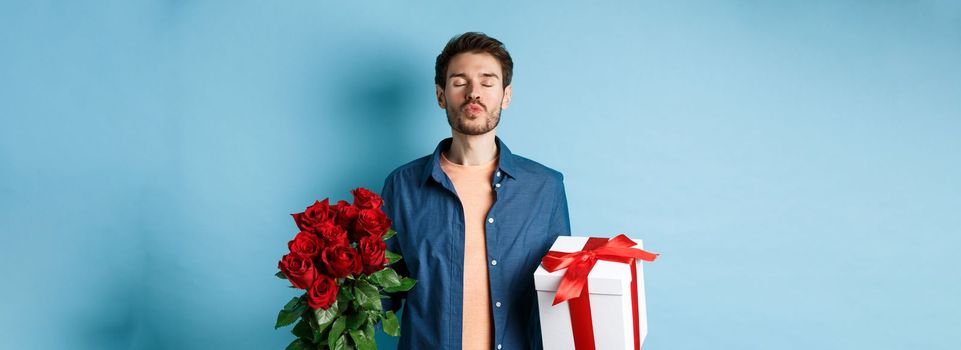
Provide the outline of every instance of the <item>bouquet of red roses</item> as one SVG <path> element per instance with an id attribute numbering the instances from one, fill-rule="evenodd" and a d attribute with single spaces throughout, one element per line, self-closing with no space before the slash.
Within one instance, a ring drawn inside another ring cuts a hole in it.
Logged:
<path id="1" fill-rule="evenodd" d="M 401 259 L 400 255 L 386 250 L 385 240 L 395 235 L 390 220 L 382 210 L 383 198 L 363 187 L 352 190 L 353 204 L 342 200 L 331 206 L 328 199 L 317 201 L 303 212 L 292 214 L 299 231 L 288 244 L 289 252 L 280 261 L 277 276 L 288 280 L 294 288 L 306 290 L 304 294 L 290 300 L 279 313 L 275 328 L 287 326 L 299 320 L 291 332 L 297 337 L 286 349 L 376 349 L 374 338 L 375 324 L 382 321 L 384 333 L 393 336 L 400 336 L 399 324 L 394 312 L 382 310 L 381 295 L 385 292 L 407 291 L 417 282 L 413 279 L 399 276 L 389 265 Z"/>

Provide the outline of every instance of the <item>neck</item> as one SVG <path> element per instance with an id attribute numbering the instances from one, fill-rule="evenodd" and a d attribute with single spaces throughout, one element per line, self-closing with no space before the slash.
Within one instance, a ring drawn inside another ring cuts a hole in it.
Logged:
<path id="1" fill-rule="evenodd" d="M 448 160 L 456 164 L 463 165 L 481 165 L 486 164 L 493 160 L 497 155 L 497 148 L 495 140 L 495 129 L 483 135 L 467 135 L 452 130 L 453 140 L 449 149 L 445 154 Z"/>

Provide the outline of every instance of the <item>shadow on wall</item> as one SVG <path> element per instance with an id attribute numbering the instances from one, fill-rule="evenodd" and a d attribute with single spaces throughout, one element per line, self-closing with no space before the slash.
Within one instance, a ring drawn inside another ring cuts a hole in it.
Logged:
<path id="1" fill-rule="evenodd" d="M 361 186 L 380 192 L 385 176 L 395 167 L 408 161 L 416 131 L 411 126 L 414 116 L 415 92 L 431 88 L 429 77 L 415 79 L 413 60 L 401 50 L 392 50 L 376 40 L 359 43 L 355 40 L 349 43 L 324 43 L 312 52 L 290 52 L 298 59 L 310 63 L 291 74 L 303 74 L 286 82 L 294 85 L 289 102 L 300 104 L 289 122 L 300 126 L 296 129 L 280 128 L 285 137 L 299 138 L 298 149 L 276 148 L 272 152 L 295 151 L 297 164 L 278 162 L 288 171 L 306 173 L 307 185 L 290 185 L 277 179 L 261 177 L 244 178 L 240 184 L 252 186 L 265 193 L 280 183 L 291 187 L 277 190 L 293 197 L 280 199 L 269 197 L 250 205 L 240 205 L 246 198 L 233 198 L 229 214 L 213 200 L 179 207 L 163 203 L 187 203 L 200 195 L 184 190 L 176 180 L 164 180 L 158 192 L 148 195 L 144 207 L 160 206 L 147 220 L 144 246 L 145 256 L 147 312 L 138 316 L 145 328 L 133 348 L 161 349 L 168 348 L 203 348 L 218 345 L 218 337 L 228 337 L 233 328 L 256 329 L 257 341 L 272 341 L 279 338 L 284 345 L 290 341 L 289 327 L 277 330 L 250 314 L 234 314 L 231 320 L 225 316 L 197 317 L 198 312 L 216 312 L 221 306 L 206 304 L 215 289 L 183 291 L 186 286 L 202 286 L 212 278 L 246 288 L 232 295 L 235 301 L 248 301 L 251 294 L 280 292 L 283 286 L 269 273 L 255 279 L 241 276 L 239 281 L 229 281 L 215 269 L 205 268 L 193 269 L 194 264 L 232 257 L 232 253 L 217 252 L 212 255 L 205 251 L 230 236 L 261 237 L 285 242 L 293 236 L 291 219 L 284 214 L 262 219 L 262 213 L 284 205 L 288 214 L 302 209 L 315 199 L 350 199 L 349 189 Z M 280 256 L 265 252 L 284 246 L 254 247 L 255 238 L 240 240 L 234 248 L 252 254 L 250 261 L 229 263 L 233 272 L 275 266 Z M 266 300 L 269 317 L 273 317 L 286 299 Z M 223 215 L 235 215 L 240 219 L 224 222 L 210 219 L 208 210 Z M 380 335 L 378 341 L 386 350 L 397 340 Z M 200 232 L 197 237 L 188 236 L 185 232 Z M 228 191 L 233 187 L 222 187 L 220 191 Z M 175 173 L 170 178 L 183 178 Z M 278 232 L 265 235 L 261 232 Z"/>
<path id="2" fill-rule="evenodd" d="M 323 106 L 317 106 L 316 113 L 333 122 L 325 125 L 334 128 L 326 134 L 334 136 L 332 140 L 322 140 L 317 143 L 327 155 L 316 160 L 324 165 L 314 169 L 323 173 L 321 177 L 329 179 L 325 188 L 315 188 L 315 193 L 335 199 L 350 199 L 349 189 L 363 186 L 380 193 L 385 177 L 396 167 L 411 160 L 409 155 L 417 153 L 412 142 L 419 132 L 415 128 L 415 101 L 425 89 L 433 85 L 428 83 L 433 78 L 415 78 L 417 71 L 412 57 L 403 55 L 403 50 L 395 50 L 376 42 L 370 42 L 367 47 L 327 51 L 337 53 L 326 68 L 326 73 L 316 78 L 314 83 L 324 87 L 310 90 L 327 96 L 316 96 L 318 101 L 329 101 Z M 323 159 L 332 159 L 330 164 Z"/>
<path id="3" fill-rule="evenodd" d="M 317 96 L 317 100 L 331 102 L 326 106 L 318 106 L 317 114 L 327 113 L 326 117 L 337 122 L 331 123 L 333 139 L 317 142 L 328 147 L 326 152 L 340 152 L 328 156 L 339 161 L 329 167 L 325 165 L 314 170 L 322 172 L 321 176 L 330 179 L 319 188 L 312 188 L 311 192 L 330 197 L 332 202 L 339 199 L 350 200 L 349 190 L 358 187 L 366 187 L 380 194 L 386 176 L 395 168 L 411 160 L 409 154 L 420 154 L 413 141 L 421 134 L 417 129 L 415 101 L 424 93 L 432 93 L 432 77 L 415 77 L 418 72 L 413 58 L 403 55 L 403 50 L 393 50 L 372 42 L 369 49 L 342 50 L 332 50 L 338 53 L 327 74 L 314 80 L 323 87 L 313 91 L 321 91 L 329 96 Z M 387 336 L 379 330 L 375 338 L 379 346 L 386 349 L 396 348 L 398 338 Z M 335 170 L 340 174 L 328 174 Z M 402 312 L 396 315 L 402 317 Z"/>

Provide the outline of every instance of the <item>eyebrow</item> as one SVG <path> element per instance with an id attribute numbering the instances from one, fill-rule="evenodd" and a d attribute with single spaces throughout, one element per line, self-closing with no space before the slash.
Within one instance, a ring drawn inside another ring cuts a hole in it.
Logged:
<path id="1" fill-rule="evenodd" d="M 454 73 L 456 74 L 451 74 L 448 78 L 448 79 L 456 77 L 459 77 L 467 79 L 467 74 L 465 73 Z M 500 79 L 499 78 L 498 74 L 486 72 L 481 74 L 482 77 L 489 77 L 496 78 Z"/>

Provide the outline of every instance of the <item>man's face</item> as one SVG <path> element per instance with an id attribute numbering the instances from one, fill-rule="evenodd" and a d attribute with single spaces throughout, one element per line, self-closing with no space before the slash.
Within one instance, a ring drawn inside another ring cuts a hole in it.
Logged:
<path id="1" fill-rule="evenodd" d="M 485 53 L 461 53 L 453 57 L 448 65 L 446 87 L 437 86 L 436 93 L 439 106 L 445 109 L 448 121 L 453 130 L 466 135 L 481 135 L 490 132 L 498 125 L 502 109 L 508 108 L 511 97 L 511 86 L 504 87 L 501 67 L 499 63 L 492 55 Z"/>

